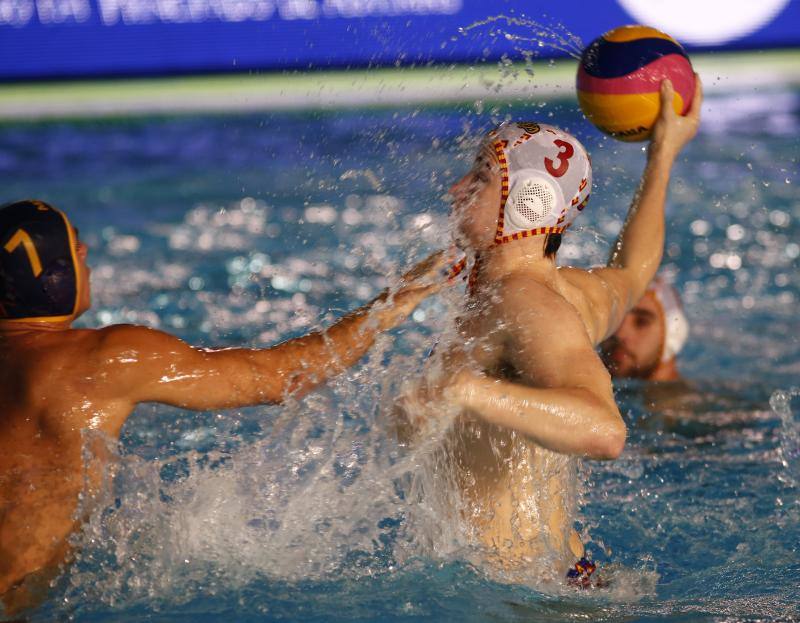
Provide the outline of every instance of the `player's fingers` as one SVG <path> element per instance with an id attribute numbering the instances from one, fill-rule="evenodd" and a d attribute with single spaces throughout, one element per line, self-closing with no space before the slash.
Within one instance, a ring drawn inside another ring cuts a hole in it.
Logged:
<path id="1" fill-rule="evenodd" d="M 420 301 L 446 288 L 451 287 L 455 284 L 455 280 L 446 280 L 442 279 L 422 286 L 409 287 L 409 291 L 413 293 L 413 296 L 417 297 Z"/>
<path id="2" fill-rule="evenodd" d="M 418 284 L 404 286 L 393 295 L 394 305 L 411 310 L 428 297 L 435 294 L 444 288 L 453 285 L 445 280 L 440 280 L 435 282 L 422 285 Z"/>
<path id="3" fill-rule="evenodd" d="M 432 254 L 417 264 L 410 270 L 403 275 L 403 280 L 407 282 L 412 282 L 443 268 L 446 262 L 445 251 L 437 251 Z"/>

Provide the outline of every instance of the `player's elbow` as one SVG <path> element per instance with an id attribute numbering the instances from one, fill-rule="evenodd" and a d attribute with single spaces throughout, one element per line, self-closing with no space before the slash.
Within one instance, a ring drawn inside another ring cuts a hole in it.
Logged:
<path id="1" fill-rule="evenodd" d="M 603 460 L 612 460 L 618 458 L 623 451 L 626 440 L 627 432 L 623 421 L 618 416 L 596 427 L 587 448 L 589 457 L 594 459 Z"/>
<path id="2" fill-rule="evenodd" d="M 604 458 L 611 460 L 618 458 L 622 454 L 626 441 L 627 431 L 623 421 L 619 417 L 610 427 L 606 447 L 606 455 Z"/>

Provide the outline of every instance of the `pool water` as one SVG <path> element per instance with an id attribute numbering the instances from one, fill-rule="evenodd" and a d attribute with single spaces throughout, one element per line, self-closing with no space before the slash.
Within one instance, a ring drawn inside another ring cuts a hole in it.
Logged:
<path id="1" fill-rule="evenodd" d="M 400 451 L 388 432 L 387 411 L 403 379 L 414 377 L 437 334 L 449 325 L 460 289 L 427 302 L 355 369 L 299 402 L 273 407 L 196 414 L 154 405 L 139 406 L 124 429 L 104 500 L 78 538 L 81 553 L 32 620 L 117 621 L 429 620 L 502 621 L 780 621 L 800 619 L 800 424 L 798 324 L 800 216 L 797 137 L 800 130 L 800 92 L 776 86 L 771 90 L 710 95 L 701 132 L 676 165 L 669 203 L 665 266 L 683 293 L 692 331 L 679 366 L 691 385 L 675 395 L 634 383 L 619 384 L 616 392 L 629 426 L 629 441 L 619 461 L 580 463 L 582 505 L 577 525 L 613 586 L 584 593 L 505 583 L 484 573 L 437 505 L 412 487 L 421 457 Z M 94 306 L 79 323 L 87 327 L 128 321 L 158 327 L 201 346 L 267 345 L 324 325 L 394 282 L 402 269 L 448 240 L 445 191 L 469 166 L 477 134 L 508 117 L 545 121 L 575 132 L 593 154 L 595 187 L 591 202 L 562 247 L 560 262 L 586 266 L 603 261 L 619 228 L 645 159 L 641 145 L 606 140 L 584 121 L 571 100 L 532 105 L 476 103 L 464 106 L 11 124 L 0 125 L 0 164 L 5 198 L 38 197 L 66 209 L 89 246 Z M 87 435 L 87 451 L 103 440 Z"/>

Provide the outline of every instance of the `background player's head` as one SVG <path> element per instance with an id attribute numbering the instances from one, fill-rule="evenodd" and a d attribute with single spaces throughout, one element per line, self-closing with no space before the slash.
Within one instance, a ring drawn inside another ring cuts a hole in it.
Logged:
<path id="1" fill-rule="evenodd" d="M 601 345 L 602 357 L 614 378 L 640 378 L 648 380 L 677 380 L 676 357 L 688 338 L 688 325 L 677 291 L 659 276 L 651 282 L 643 298 L 629 311 L 615 334 Z"/>
<path id="2" fill-rule="evenodd" d="M 458 243 L 462 248 L 479 252 L 493 246 L 539 235 L 550 251 L 545 255 L 555 255 L 561 235 L 587 204 L 591 189 L 591 164 L 589 156 L 579 141 L 572 136 L 552 126 L 530 122 L 503 123 L 488 134 L 476 158 L 473 168 L 451 188 Z"/>
<path id="3" fill-rule="evenodd" d="M 79 240 L 77 231 L 62 212 L 43 202 L 36 200 L 25 200 L 3 205 L 0 209 L 0 322 L 71 322 L 90 307 L 89 272 L 86 262 L 87 249 Z"/>

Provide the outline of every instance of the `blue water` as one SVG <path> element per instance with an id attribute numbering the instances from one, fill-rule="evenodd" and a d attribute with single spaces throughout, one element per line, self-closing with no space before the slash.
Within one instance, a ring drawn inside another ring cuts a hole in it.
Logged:
<path id="1" fill-rule="evenodd" d="M 691 387 L 667 398 L 637 383 L 621 384 L 616 391 L 629 425 L 629 442 L 619 461 L 582 464 L 583 502 L 578 523 L 613 587 L 585 594 L 502 583 L 472 564 L 468 549 L 428 501 L 409 492 L 415 465 L 399 452 L 386 429 L 385 412 L 402 378 L 413 378 L 436 333 L 448 325 L 458 292 L 429 301 L 358 367 L 300 403 L 198 415 L 149 404 L 137 409 L 124 429 L 106 498 L 78 539 L 82 552 L 33 619 L 88 621 L 458 620 L 475 621 L 779 621 L 800 619 L 800 495 L 800 400 L 788 390 L 799 385 L 798 325 L 800 214 L 797 135 L 800 130 L 800 92 L 777 87 L 769 91 L 709 95 L 701 132 L 677 165 L 669 202 L 666 265 L 682 292 L 693 331 L 679 364 Z M 555 123 L 577 134 L 593 154 L 595 187 L 591 203 L 561 249 L 560 262 L 586 266 L 603 261 L 620 225 L 643 164 L 642 147 L 606 140 L 583 121 L 572 101 L 532 105 L 507 104 L 427 108 L 10 124 L 0 125 L 0 171 L 5 199 L 36 196 L 66 209 L 89 245 L 94 307 L 79 323 L 88 327 L 128 321 L 158 327 L 201 346 L 267 345 L 320 326 L 378 293 L 407 266 L 447 240 L 445 190 L 468 168 L 476 134 L 508 116 Z"/>

